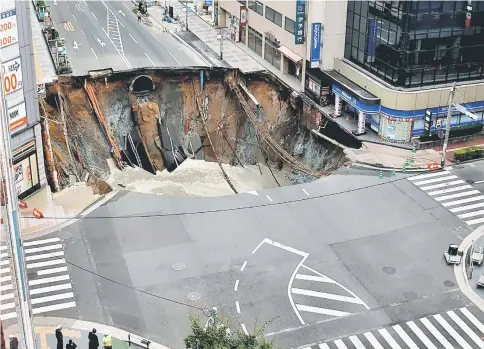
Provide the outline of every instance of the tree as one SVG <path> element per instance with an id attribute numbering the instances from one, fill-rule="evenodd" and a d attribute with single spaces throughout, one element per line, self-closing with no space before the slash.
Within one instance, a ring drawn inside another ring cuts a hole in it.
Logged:
<path id="1" fill-rule="evenodd" d="M 253 333 L 245 334 L 243 331 L 239 330 L 234 333 L 230 329 L 230 323 L 229 319 L 221 319 L 214 311 L 204 325 L 199 312 L 190 315 L 190 319 L 192 334 L 186 337 L 184 341 L 187 348 L 196 349 L 274 349 L 272 342 L 268 342 L 264 337 L 264 331 L 265 325 L 258 327 Z"/>

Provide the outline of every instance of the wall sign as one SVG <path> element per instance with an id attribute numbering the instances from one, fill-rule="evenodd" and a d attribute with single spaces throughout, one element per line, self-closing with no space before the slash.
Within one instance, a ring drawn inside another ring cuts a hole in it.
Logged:
<path id="1" fill-rule="evenodd" d="M 380 108 L 380 104 L 367 104 L 360 101 L 342 89 L 340 85 L 334 84 L 333 83 L 332 88 L 333 93 L 339 96 L 349 104 L 355 108 L 361 111 L 363 111 L 367 113 L 375 113 L 379 112 Z"/>
<path id="2" fill-rule="evenodd" d="M 18 42 L 17 22 L 16 13 L 16 9 L 11 10 L 0 13 L 0 47 L 5 47 Z"/>
<path id="3" fill-rule="evenodd" d="M 2 64 L 3 81 L 3 85 L 4 91 L 6 95 L 21 89 L 23 84 L 22 77 L 22 72 L 21 61 L 20 57 L 13 59 Z"/>
<path id="4" fill-rule="evenodd" d="M 295 44 L 297 45 L 304 44 L 305 36 L 304 30 L 305 22 L 305 18 L 306 12 L 305 14 L 306 6 L 306 0 L 297 0 L 296 3 L 296 18 L 295 39 Z"/>
<path id="5" fill-rule="evenodd" d="M 25 101 L 21 103 L 8 109 L 8 114 L 10 127 L 10 131 L 12 134 L 19 131 L 27 126 L 27 117 Z"/>
<path id="6" fill-rule="evenodd" d="M 247 8 L 245 6 L 241 6 L 240 9 L 240 24 L 243 25 L 247 23 Z"/>
<path id="7" fill-rule="evenodd" d="M 321 23 L 312 23 L 311 42 L 311 62 L 310 67 L 313 68 L 318 68 L 319 65 L 321 49 L 320 50 L 321 44 L 321 34 L 322 28 Z"/>
<path id="8" fill-rule="evenodd" d="M 43 83 L 37 83 L 37 92 L 38 98 L 46 98 L 46 94 L 45 83 L 41 82 Z"/>
<path id="9" fill-rule="evenodd" d="M 377 42 L 377 31 L 378 27 L 377 24 L 376 19 L 369 19 L 368 31 L 367 54 L 367 58 L 369 62 L 373 62 L 375 58 Z"/>

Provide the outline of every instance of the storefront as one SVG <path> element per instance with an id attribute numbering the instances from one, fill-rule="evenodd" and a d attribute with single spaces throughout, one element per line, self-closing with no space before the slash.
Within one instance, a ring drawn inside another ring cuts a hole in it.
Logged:
<path id="1" fill-rule="evenodd" d="M 281 53 L 277 50 L 280 46 L 280 42 L 278 38 L 273 34 L 269 32 L 265 32 L 264 49 L 264 59 L 272 65 L 278 69 L 280 69 L 281 65 Z"/>
<path id="2" fill-rule="evenodd" d="M 282 55 L 283 62 L 282 65 L 283 69 L 283 73 L 290 75 L 299 79 L 301 78 L 301 74 L 302 58 L 297 54 L 285 46 L 281 46 L 277 49 Z"/>
<path id="3" fill-rule="evenodd" d="M 39 173 L 36 149 L 36 140 L 34 139 L 13 150 L 13 164 L 17 195 L 21 199 L 31 194 L 40 188 Z"/>
<path id="4" fill-rule="evenodd" d="M 330 93 L 330 87 L 332 82 L 325 76 L 319 68 L 309 68 L 309 62 L 307 62 L 307 65 L 305 77 L 305 94 L 315 102 L 322 106 L 333 105 L 334 101 L 333 94 Z"/>

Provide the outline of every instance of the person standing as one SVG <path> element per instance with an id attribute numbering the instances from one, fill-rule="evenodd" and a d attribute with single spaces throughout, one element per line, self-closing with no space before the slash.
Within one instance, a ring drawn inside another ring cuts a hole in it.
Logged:
<path id="1" fill-rule="evenodd" d="M 77 347 L 77 345 L 71 340 L 73 339 L 69 339 L 68 344 L 66 344 L 66 349 L 76 349 Z"/>
<path id="2" fill-rule="evenodd" d="M 64 349 L 63 346 L 63 338 L 62 329 L 61 325 L 60 325 L 56 327 L 55 334 L 57 341 L 57 349 Z"/>
<path id="3" fill-rule="evenodd" d="M 99 341 L 96 332 L 97 332 L 95 328 L 93 328 L 91 332 L 89 332 L 88 338 L 89 342 L 89 346 L 88 344 L 89 349 L 98 349 L 99 345 Z"/>
<path id="4" fill-rule="evenodd" d="M 138 11 L 137 14 L 138 22 L 142 22 L 141 21 L 142 16 L 140 11 Z"/>
<path id="5" fill-rule="evenodd" d="M 110 333 L 105 333 L 104 336 L 103 343 L 104 349 L 112 349 L 112 339 Z"/>
<path id="6" fill-rule="evenodd" d="M 10 349 L 18 349 L 18 341 L 17 337 L 10 335 L 9 334 Z"/>

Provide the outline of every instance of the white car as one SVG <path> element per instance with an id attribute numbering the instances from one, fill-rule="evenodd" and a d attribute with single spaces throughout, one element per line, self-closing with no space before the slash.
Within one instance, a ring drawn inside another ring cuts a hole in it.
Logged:
<path id="1" fill-rule="evenodd" d="M 472 263 L 480 266 L 483 264 L 484 258 L 484 254 L 483 247 L 479 246 L 474 246 L 471 257 L 472 259 Z"/>

